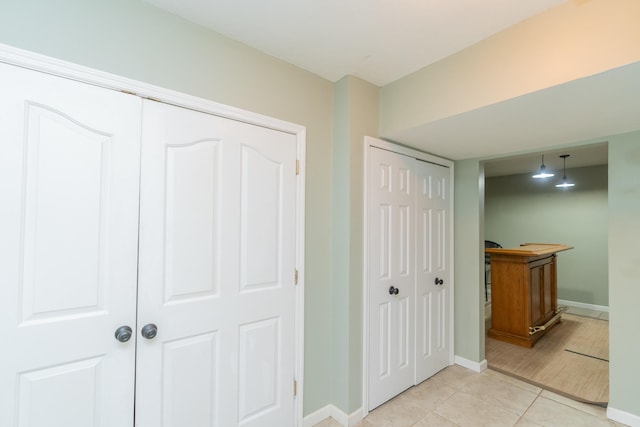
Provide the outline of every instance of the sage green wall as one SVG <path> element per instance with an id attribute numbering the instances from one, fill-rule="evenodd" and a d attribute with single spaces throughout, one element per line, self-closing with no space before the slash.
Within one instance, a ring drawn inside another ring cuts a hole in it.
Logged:
<path id="1" fill-rule="evenodd" d="M 377 136 L 378 126 L 379 88 L 356 77 L 348 76 L 336 83 L 334 94 L 333 206 L 332 211 L 332 324 L 332 403 L 345 413 L 350 414 L 362 406 L 363 314 L 363 270 L 364 250 L 363 246 L 364 184 L 364 136 Z"/>
<path id="2" fill-rule="evenodd" d="M 349 235 L 350 224 L 348 220 L 350 213 L 350 199 L 351 189 L 349 183 L 350 162 L 349 91 L 349 79 L 345 77 L 335 84 L 334 91 L 333 166 L 332 187 L 332 243 L 331 247 L 332 273 L 331 298 L 331 402 L 346 414 L 348 406 L 349 342 L 349 269 L 350 263 L 349 240 L 340 237 Z"/>
<path id="3" fill-rule="evenodd" d="M 640 341 L 638 337 L 638 326 L 640 322 L 638 311 L 638 303 L 640 299 L 640 252 L 637 247 L 640 240 L 640 130 L 632 133 L 617 135 L 609 139 L 609 213 L 608 217 L 609 239 L 609 276 L 610 338 L 610 398 L 609 407 L 635 415 L 637 421 L 640 417 Z"/>
<path id="4" fill-rule="evenodd" d="M 363 402 L 362 390 L 363 372 L 363 306 L 364 230 L 363 226 L 364 210 L 364 136 L 378 137 L 379 111 L 379 87 L 358 78 L 350 77 L 350 120 L 351 132 L 350 163 L 351 209 L 349 219 L 351 225 L 350 230 L 350 261 L 349 284 L 351 304 L 349 310 L 350 320 L 349 363 L 350 367 L 349 378 L 349 405 L 347 413 L 352 413 L 362 406 Z"/>
<path id="5" fill-rule="evenodd" d="M 540 242 L 569 244 L 575 248 L 558 254 L 558 299 L 608 307 L 608 246 L 607 165 L 599 166 L 567 169 L 567 175 L 576 186 L 567 190 L 561 190 L 555 187 L 560 177 L 538 180 L 531 178 L 531 174 L 503 176 L 487 178 L 485 182 L 485 220 L 484 224 L 485 238 L 498 242 L 505 247 L 514 247 L 526 242 Z"/>
<path id="6" fill-rule="evenodd" d="M 481 163 L 476 159 L 455 161 L 454 184 L 454 351 L 456 356 L 478 363 L 484 360 L 484 291 L 480 284 L 484 276 L 484 258 L 480 256 L 483 251 L 483 235 L 484 171 Z"/>
<path id="7" fill-rule="evenodd" d="M 75 63 L 304 125 L 307 129 L 306 196 L 305 358 L 304 413 L 308 414 L 330 403 L 332 370 L 330 365 L 331 331 L 330 255 L 331 203 L 331 160 L 333 84 L 312 74 L 269 56 L 137 0 L 22 0 L 3 2 L 0 14 L 0 42 Z"/>

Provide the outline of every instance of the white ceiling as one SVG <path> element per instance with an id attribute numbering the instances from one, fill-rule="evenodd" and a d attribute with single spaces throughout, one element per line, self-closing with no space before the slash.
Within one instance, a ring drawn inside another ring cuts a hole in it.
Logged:
<path id="1" fill-rule="evenodd" d="M 582 0 L 143 0 L 149 3 L 332 81 L 336 81 L 346 75 L 354 75 L 377 85 L 382 86 L 474 44 L 510 26 L 564 2 Z M 461 114 L 381 136 L 453 160 L 472 158 L 504 158 L 487 164 L 487 176 L 528 172 L 540 153 L 584 141 L 595 141 L 606 136 L 640 129 L 640 62 Z M 596 147 L 584 165 L 580 156 L 570 158 L 572 167 L 606 163 L 606 149 Z M 527 161 L 523 153 L 533 154 Z"/>
<path id="2" fill-rule="evenodd" d="M 471 158 L 483 158 L 500 157 L 507 153 L 539 152 L 640 129 L 640 63 L 635 63 L 592 76 L 570 82 L 482 108 L 422 125 L 418 127 L 382 136 L 388 139 L 456 160 Z"/>
<path id="3" fill-rule="evenodd" d="M 354 75 L 380 87 L 474 44 L 502 30 L 568 0 L 144 0 L 149 3 L 280 59 L 334 82 L 347 75 Z"/>

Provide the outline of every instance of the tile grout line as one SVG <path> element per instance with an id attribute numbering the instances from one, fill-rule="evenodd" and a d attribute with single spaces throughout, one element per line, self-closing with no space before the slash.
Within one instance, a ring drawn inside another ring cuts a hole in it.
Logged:
<path id="1" fill-rule="evenodd" d="M 543 391 L 543 389 L 541 389 L 537 392 L 536 396 L 528 406 L 524 412 L 520 415 L 518 419 L 514 425 L 515 426 L 523 419 L 529 410 L 538 399 L 540 398 Z"/>

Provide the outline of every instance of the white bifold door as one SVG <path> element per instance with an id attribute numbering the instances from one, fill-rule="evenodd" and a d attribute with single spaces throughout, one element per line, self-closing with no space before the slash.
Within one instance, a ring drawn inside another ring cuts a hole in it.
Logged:
<path id="1" fill-rule="evenodd" d="M 451 266 L 450 216 L 453 199 L 450 193 L 450 168 L 417 159 L 416 164 L 416 304 L 416 375 L 415 384 L 420 383 L 451 364 L 452 347 L 451 310 Z"/>
<path id="2" fill-rule="evenodd" d="M 0 63 L 0 290 L 0 334 L 3 342 L 0 354 L 0 426 L 23 427 L 294 426 L 294 303 L 296 180 L 296 136 L 286 133 L 146 100 L 139 97 Z"/>
<path id="3" fill-rule="evenodd" d="M 449 168 L 385 149 L 369 146 L 367 207 L 369 328 L 368 335 L 368 410 L 373 409 L 408 388 L 424 380 L 450 364 L 450 304 L 449 215 L 451 206 Z"/>

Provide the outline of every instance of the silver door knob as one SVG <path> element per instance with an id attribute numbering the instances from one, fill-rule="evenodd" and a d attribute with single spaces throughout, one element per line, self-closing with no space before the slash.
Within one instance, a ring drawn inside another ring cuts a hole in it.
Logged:
<path id="1" fill-rule="evenodd" d="M 131 337 L 133 332 L 131 328 L 128 326 L 122 326 L 118 328 L 117 328 L 114 335 L 116 339 L 120 342 L 127 342 Z"/>
<path id="2" fill-rule="evenodd" d="M 156 337 L 157 333 L 157 326 L 151 323 L 146 325 L 141 329 L 141 334 L 144 338 L 148 339 L 152 339 Z"/>

